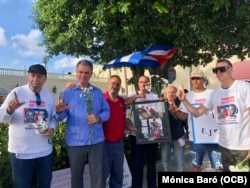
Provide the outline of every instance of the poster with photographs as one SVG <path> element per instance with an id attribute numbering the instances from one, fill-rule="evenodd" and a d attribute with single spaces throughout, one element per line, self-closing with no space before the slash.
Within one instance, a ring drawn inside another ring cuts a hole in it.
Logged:
<path id="1" fill-rule="evenodd" d="M 171 141 L 171 135 L 169 123 L 169 119 L 167 107 L 166 103 L 162 101 L 156 100 L 153 101 L 135 102 L 133 106 L 133 108 L 134 122 L 137 129 L 136 138 L 137 144 L 146 144 L 153 143 L 166 142 Z"/>

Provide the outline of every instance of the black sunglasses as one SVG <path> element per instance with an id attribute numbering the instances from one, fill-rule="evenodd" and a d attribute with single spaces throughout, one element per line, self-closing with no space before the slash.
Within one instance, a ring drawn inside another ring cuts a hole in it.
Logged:
<path id="1" fill-rule="evenodd" d="M 41 104 L 41 98 L 39 93 L 35 93 L 36 97 L 36 104 L 39 105 Z"/>
<path id="2" fill-rule="evenodd" d="M 217 67 L 212 69 L 212 72 L 215 74 L 219 73 L 217 72 L 220 71 L 222 73 L 226 72 L 228 69 L 229 68 L 231 67 L 223 66 L 221 67 Z"/>

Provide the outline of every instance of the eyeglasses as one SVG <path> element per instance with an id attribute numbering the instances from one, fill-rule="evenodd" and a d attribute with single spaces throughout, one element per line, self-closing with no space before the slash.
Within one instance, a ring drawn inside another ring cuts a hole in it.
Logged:
<path id="1" fill-rule="evenodd" d="M 226 72 L 229 68 L 230 68 L 232 67 L 223 66 L 221 67 L 217 67 L 212 69 L 212 72 L 215 74 L 219 73 L 217 72 L 220 71 L 222 73 Z"/>
<path id="2" fill-rule="evenodd" d="M 191 80 L 201 80 L 201 77 L 192 77 Z"/>
<path id="3" fill-rule="evenodd" d="M 36 104 L 39 105 L 41 104 L 41 98 L 39 93 L 35 93 L 36 97 Z"/>

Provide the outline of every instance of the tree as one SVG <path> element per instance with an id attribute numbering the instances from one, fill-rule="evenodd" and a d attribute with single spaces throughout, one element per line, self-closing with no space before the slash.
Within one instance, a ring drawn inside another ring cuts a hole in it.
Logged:
<path id="1" fill-rule="evenodd" d="M 177 47 L 177 52 L 167 65 L 160 70 L 149 70 L 153 74 L 158 74 L 162 77 L 167 78 L 166 70 L 169 65 L 174 66 L 178 64 L 183 66 L 198 65 L 198 64 L 205 65 L 212 60 L 214 56 L 227 58 L 236 55 L 242 60 L 249 54 L 250 22 L 250 11 L 249 0 L 157 0 L 116 0 L 104 1 L 96 0 L 39 0 L 34 5 L 32 16 L 38 27 L 42 32 L 44 36 L 42 43 L 47 49 L 48 58 L 61 53 L 78 57 L 82 55 L 90 56 L 96 63 L 105 63 L 117 57 L 123 56 L 135 51 L 140 51 L 153 44 L 159 44 L 173 45 Z"/>

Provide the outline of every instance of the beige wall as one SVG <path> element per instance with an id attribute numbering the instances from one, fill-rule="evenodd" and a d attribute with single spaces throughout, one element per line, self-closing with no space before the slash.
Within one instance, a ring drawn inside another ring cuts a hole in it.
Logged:
<path id="1" fill-rule="evenodd" d="M 174 85 L 178 88 L 183 84 L 186 89 L 191 90 L 190 79 L 190 74 L 193 69 L 199 69 L 203 71 L 208 80 L 208 88 L 214 89 L 220 86 L 220 84 L 217 79 L 215 75 L 212 73 L 212 69 L 215 65 L 217 59 L 215 57 L 214 61 L 211 62 L 204 67 L 203 66 L 199 66 L 195 67 L 195 66 L 184 68 L 183 69 L 180 65 L 175 67 L 176 73 L 176 80 L 170 85 Z M 99 74 L 103 77 L 108 77 L 113 74 L 117 74 L 121 77 L 122 81 L 122 87 L 126 89 L 127 88 L 126 92 L 129 93 L 135 90 L 133 86 L 126 86 L 125 78 L 127 77 L 128 79 L 132 77 L 133 76 L 130 70 L 130 68 L 126 68 L 114 69 L 102 70 L 103 65 L 96 65 L 94 69 L 95 74 Z M 231 58 L 228 59 L 233 63 L 238 61 L 240 60 L 235 57 L 235 56 Z M 145 75 L 149 75 L 150 74 L 146 71 Z"/>
<path id="2" fill-rule="evenodd" d="M 208 87 L 211 88 L 215 88 L 219 86 L 219 84 L 214 74 L 212 74 L 212 68 L 214 65 L 212 62 L 205 67 L 200 66 L 196 67 L 192 67 L 182 68 L 181 66 L 177 66 L 175 67 L 176 73 L 176 80 L 170 85 L 173 85 L 177 87 L 178 88 L 183 84 L 186 89 L 190 90 L 190 74 L 191 70 L 197 68 L 202 70 L 205 74 L 208 79 L 209 82 Z M 126 89 L 125 75 L 126 77 L 127 75 L 127 79 L 131 78 L 133 76 L 131 70 L 130 72 L 130 68 L 126 68 L 124 67 L 120 69 L 110 69 L 103 71 L 100 72 L 100 76 L 101 75 L 104 77 L 109 77 L 109 75 L 111 75 L 116 74 L 120 76 L 122 80 L 122 87 Z M 131 85 L 127 86 L 127 90 L 128 94 L 133 91 L 134 91 L 134 86 L 129 86 Z M 102 66 L 96 66 L 94 72 L 98 72 L 101 70 Z M 149 74 L 147 70 L 144 74 L 149 76 Z"/>
<path id="3" fill-rule="evenodd" d="M 107 83 L 108 79 L 111 75 L 116 74 L 120 76 L 122 80 L 122 86 L 125 90 L 125 93 L 119 93 L 122 94 L 128 94 L 134 90 L 134 86 L 128 85 L 126 83 L 125 78 L 130 79 L 133 75 L 129 68 L 114 69 L 102 70 L 103 65 L 94 65 L 94 74 L 90 82 L 98 87 L 102 89 L 102 91 L 106 91 Z M 181 66 L 175 66 L 176 74 L 176 80 L 170 85 L 174 85 L 178 88 L 183 84 L 186 89 L 191 90 L 190 85 L 190 71 L 196 68 L 203 70 L 209 82 L 207 87 L 213 89 L 219 87 L 220 84 L 213 73 L 212 74 L 212 69 L 215 65 L 216 59 L 203 68 L 203 66 L 182 68 Z M 25 71 L 19 70 L 15 72 L 13 69 L 0 69 L 0 87 L 2 87 L 11 90 L 16 87 L 17 84 L 22 85 L 27 83 L 27 75 Z M 58 92 L 54 95 L 56 99 L 59 93 L 65 86 L 66 82 L 71 81 L 75 81 L 75 75 L 68 75 L 52 73 L 48 73 L 48 78 L 46 83 L 44 87 L 52 92 L 52 87 L 56 86 Z M 228 59 L 233 63 L 239 61 L 236 57 Z M 150 76 L 147 70 L 144 74 Z"/>
<path id="4" fill-rule="evenodd" d="M 208 83 L 207 88 L 214 89 L 219 87 L 220 86 L 220 82 L 218 81 L 216 77 L 212 72 L 212 68 L 214 68 L 216 63 L 217 59 L 214 59 L 214 60 L 205 66 L 206 67 L 199 65 L 201 66 L 193 66 L 185 68 L 185 69 L 179 66 L 175 67 L 177 74 L 176 80 L 170 85 L 174 85 L 178 88 L 183 84 L 185 88 L 189 90 L 189 92 L 192 88 L 191 89 L 190 79 L 190 75 L 191 71 L 195 69 L 199 69 L 203 71 L 208 80 Z M 240 60 L 236 58 L 238 57 L 233 57 L 228 59 L 233 63 L 238 61 Z"/>
<path id="5" fill-rule="evenodd" d="M 190 75 L 192 71 L 192 70 L 197 69 L 202 70 L 207 78 L 208 80 L 208 86 L 206 87 L 213 89 L 219 87 L 219 83 L 220 84 L 217 80 L 216 76 L 212 73 L 212 68 L 214 67 L 214 63 L 211 63 L 206 66 L 207 67 L 199 66 L 195 67 L 195 66 L 184 68 L 183 68 L 179 66 L 175 67 L 177 73 L 176 80 L 170 85 L 175 85 L 178 89 L 183 83 L 184 87 L 185 88 L 189 90 L 189 91 L 192 90 L 190 82 Z"/>

